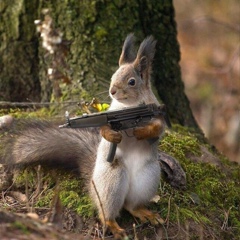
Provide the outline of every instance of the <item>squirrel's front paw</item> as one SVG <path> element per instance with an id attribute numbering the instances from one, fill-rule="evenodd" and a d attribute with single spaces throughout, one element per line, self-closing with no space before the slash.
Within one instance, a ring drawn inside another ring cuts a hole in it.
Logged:
<path id="1" fill-rule="evenodd" d="M 138 140 L 146 139 L 155 138 L 160 136 L 164 129 L 164 125 L 163 125 L 162 121 L 158 120 L 156 120 L 149 123 L 149 124 L 143 127 L 138 127 L 134 129 L 133 134 Z"/>
<path id="2" fill-rule="evenodd" d="M 100 132 L 103 137 L 108 141 L 114 143 L 120 143 L 122 139 L 122 135 L 121 132 L 117 132 L 113 130 L 112 130 L 110 126 L 106 125 L 107 126 L 103 126 L 100 128 Z"/>

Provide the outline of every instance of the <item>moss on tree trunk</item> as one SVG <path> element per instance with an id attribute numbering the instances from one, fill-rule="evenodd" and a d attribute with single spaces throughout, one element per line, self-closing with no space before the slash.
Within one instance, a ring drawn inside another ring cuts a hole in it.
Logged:
<path id="1" fill-rule="evenodd" d="M 37 13 L 35 7 L 38 1 L 34 0 L 33 1 L 15 0 L 9 1 L 5 0 L 1 0 L 0 5 L 0 56 L 1 54 L 0 63 L 0 100 L 25 101 L 28 99 L 35 101 L 40 100 L 40 87 L 38 73 L 38 42 L 37 37 L 35 34 L 35 27 L 32 23 L 36 17 Z"/>

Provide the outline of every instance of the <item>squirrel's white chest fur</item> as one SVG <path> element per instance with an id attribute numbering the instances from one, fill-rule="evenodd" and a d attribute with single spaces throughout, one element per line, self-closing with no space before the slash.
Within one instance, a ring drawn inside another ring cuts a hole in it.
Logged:
<path id="1" fill-rule="evenodd" d="M 127 169 L 130 175 L 134 176 L 134 173 L 137 172 L 143 168 L 146 163 L 152 156 L 152 146 L 145 140 L 138 140 L 133 136 L 132 129 L 127 131 L 123 131 L 122 136 L 123 134 L 123 138 L 121 142 L 118 146 L 116 153 L 116 158 L 120 159 Z"/>

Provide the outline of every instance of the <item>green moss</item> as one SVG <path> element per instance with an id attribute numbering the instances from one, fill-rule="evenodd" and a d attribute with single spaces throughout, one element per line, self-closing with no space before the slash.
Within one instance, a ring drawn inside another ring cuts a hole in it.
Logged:
<path id="1" fill-rule="evenodd" d="M 29 231 L 26 225 L 23 224 L 23 223 L 19 221 L 14 221 L 16 222 L 12 223 L 12 225 L 15 229 L 16 228 L 20 230 L 25 234 L 29 234 Z"/>
<path id="2" fill-rule="evenodd" d="M 17 119 L 45 119 L 45 120 L 51 117 L 59 115 L 60 115 L 61 112 L 63 117 L 64 115 L 63 109 L 60 103 L 59 106 L 55 105 L 48 107 L 50 108 L 44 107 L 40 108 L 36 110 L 35 106 L 34 106 L 31 108 L 17 108 L 1 109 L 0 112 L 0 116 L 6 115 L 10 115 Z"/>
<path id="3" fill-rule="evenodd" d="M 83 181 L 74 175 L 64 173 L 63 171 L 54 172 L 48 169 L 42 169 L 40 175 L 41 173 L 41 185 L 45 186 L 45 190 L 41 189 L 42 193 L 35 199 L 34 206 L 37 207 L 51 207 L 53 200 L 55 195 L 58 194 L 62 205 L 76 212 L 83 217 L 87 218 L 94 215 L 94 209 L 90 199 L 88 195 L 84 189 Z M 39 184 L 36 169 L 32 168 L 32 169 L 28 168 L 28 169 L 18 173 L 16 177 L 14 182 L 16 187 L 20 189 L 25 189 L 27 181 L 28 190 L 31 194 L 35 192 L 37 187 Z M 56 192 L 56 188 L 60 187 L 59 188 L 59 192 Z"/>
<path id="4" fill-rule="evenodd" d="M 240 166 L 233 163 L 223 161 L 224 167 L 223 168 L 209 163 L 204 163 L 200 161 L 192 161 L 191 158 L 199 158 L 201 154 L 201 144 L 198 140 L 195 135 L 181 127 L 175 126 L 173 127 L 179 131 L 168 132 L 160 144 L 160 148 L 174 157 L 178 159 L 186 173 L 187 179 L 187 187 L 186 191 L 179 191 L 174 189 L 166 183 L 162 182 L 159 192 L 159 196 L 164 196 L 159 203 L 159 209 L 162 209 L 162 215 L 167 216 L 170 207 L 170 220 L 174 222 L 179 221 L 183 223 L 187 220 L 191 220 L 214 229 L 214 233 L 218 235 L 225 231 L 221 230 L 224 221 L 227 221 L 227 225 L 226 229 L 230 229 L 230 230 L 227 236 L 232 236 L 231 234 L 240 235 L 240 180 L 239 176 Z M 227 171 L 223 171 L 225 167 Z"/>
<path id="5" fill-rule="evenodd" d="M 84 217 L 88 217 L 93 216 L 94 212 L 94 210 L 90 199 L 87 193 L 83 190 L 84 188 L 83 183 L 80 179 L 76 178 L 70 178 L 70 182 L 69 180 L 69 176 L 66 176 L 60 183 L 60 199 L 63 205 L 68 208 L 72 209 L 82 216 Z"/>
<path id="6" fill-rule="evenodd" d="M 37 200 L 37 201 L 34 206 L 37 207 L 50 207 L 51 204 L 53 200 L 54 196 L 54 189 L 50 189 L 48 190 L 43 194 L 45 195 L 41 195 Z"/>
<path id="7" fill-rule="evenodd" d="M 16 175 L 15 174 L 14 183 L 17 188 L 25 188 L 27 182 L 28 187 L 32 190 L 35 189 L 36 179 L 36 172 L 32 169 L 25 169 L 24 171 L 20 172 Z"/>
<path id="8" fill-rule="evenodd" d="M 192 153 L 190 154 L 199 155 L 200 153 L 200 144 L 198 138 L 186 128 L 181 127 L 178 125 L 173 125 L 173 130 L 167 131 L 164 137 L 161 141 L 160 148 L 161 150 L 166 152 L 173 156 L 177 159 L 183 159 L 187 156 L 186 155 Z"/>

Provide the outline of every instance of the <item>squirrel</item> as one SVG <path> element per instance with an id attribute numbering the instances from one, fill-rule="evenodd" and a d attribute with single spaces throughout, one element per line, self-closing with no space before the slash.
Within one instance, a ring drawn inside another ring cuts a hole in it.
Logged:
<path id="1" fill-rule="evenodd" d="M 105 223 L 117 239 L 123 238 L 126 234 L 124 230 L 117 223 L 115 219 L 119 214 L 120 210 L 124 208 L 134 216 L 143 221 L 149 220 L 152 224 L 157 224 L 163 222 L 159 215 L 148 210 L 144 205 L 150 201 L 155 196 L 160 180 L 160 167 L 158 161 L 158 141 L 150 143 L 149 139 L 160 137 L 164 130 L 165 124 L 162 118 L 155 118 L 149 122 L 146 126 L 115 133 L 109 126 L 104 126 L 99 129 L 102 136 L 103 136 L 98 147 L 96 161 L 93 171 L 91 187 L 90 193 L 98 209 L 100 220 Z M 160 105 L 157 100 L 151 89 L 150 78 L 152 62 L 154 57 L 156 41 L 151 36 L 145 39 L 141 44 L 138 50 L 136 58 L 133 53 L 133 35 L 128 35 L 124 43 L 120 57 L 118 70 L 113 74 L 110 85 L 109 93 L 112 100 L 109 110 L 115 110 L 130 107 L 137 106 L 142 103 L 153 103 Z M 109 164 L 106 160 L 110 146 L 110 142 L 118 143 L 115 158 L 113 164 Z"/>
<path id="2" fill-rule="evenodd" d="M 153 119 L 143 126 L 118 132 L 111 129 L 109 125 L 103 126 L 99 129 L 95 128 L 79 129 L 74 129 L 68 128 L 60 129 L 53 123 L 45 121 L 28 123 L 28 127 L 7 140 L 5 147 L 5 154 L 1 157 L 0 162 L 10 166 L 28 166 L 32 164 L 52 163 L 63 164 L 68 167 L 78 166 L 81 177 L 88 181 L 90 195 L 97 208 L 100 221 L 113 233 L 115 239 L 122 239 L 127 236 L 125 230 L 118 225 L 116 218 L 123 207 L 134 216 L 144 222 L 148 220 L 155 225 L 163 222 L 162 218 L 156 213 L 151 212 L 145 206 L 156 194 L 160 180 L 160 174 L 161 168 L 159 162 L 158 141 L 152 141 L 152 139 L 157 139 L 163 135 L 165 128 L 165 123 L 163 117 L 158 117 Z M 109 94 L 112 99 L 109 110 L 117 110 L 129 107 L 133 107 L 143 103 L 148 104 L 153 103 L 160 105 L 151 88 L 150 78 L 153 58 L 154 58 L 156 42 L 152 36 L 148 37 L 141 43 L 136 55 L 134 52 L 134 34 L 129 34 L 125 40 L 119 60 L 119 67 L 112 77 L 109 90 Z M 116 153 L 113 162 L 106 161 L 111 142 L 118 143 Z"/>

